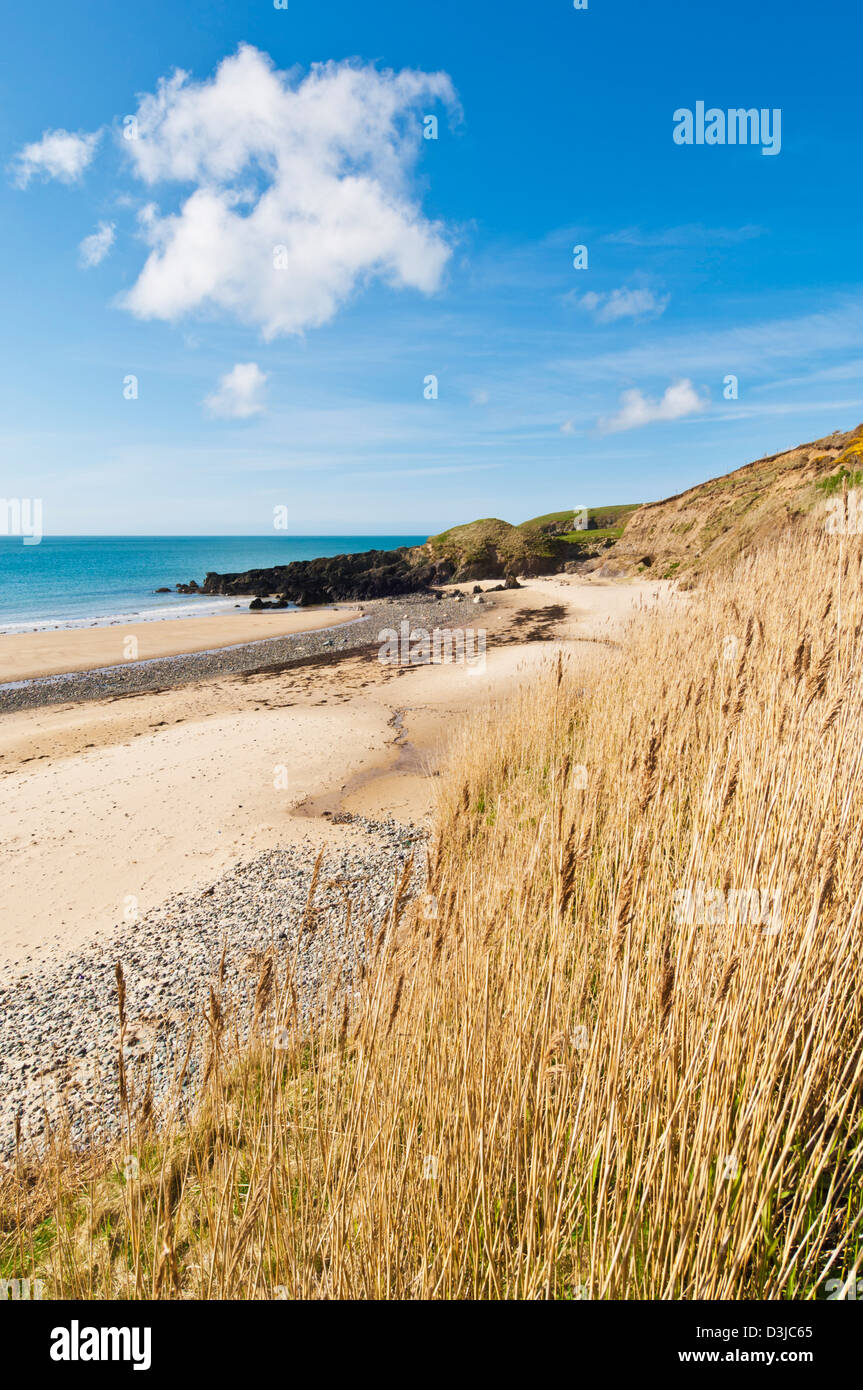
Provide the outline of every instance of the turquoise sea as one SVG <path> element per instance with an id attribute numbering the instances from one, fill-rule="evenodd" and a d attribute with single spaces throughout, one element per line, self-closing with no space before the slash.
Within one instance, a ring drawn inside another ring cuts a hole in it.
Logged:
<path id="1" fill-rule="evenodd" d="M 234 572 L 325 556 L 419 544 L 426 536 L 240 537 L 80 537 L 45 536 L 38 545 L 24 544 L 20 537 L 0 536 L 0 632 L 14 632 L 210 614 L 235 607 L 237 600 L 154 593 L 157 588 L 195 580 L 201 585 L 207 571 Z"/>

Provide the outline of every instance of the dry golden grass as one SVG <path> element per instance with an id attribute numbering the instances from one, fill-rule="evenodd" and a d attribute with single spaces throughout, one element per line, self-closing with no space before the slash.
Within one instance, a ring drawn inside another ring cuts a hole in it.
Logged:
<path id="1" fill-rule="evenodd" d="M 159 1130 L 133 1101 L 123 1151 L 137 1155 L 137 1178 L 95 1156 L 74 1166 L 63 1152 L 5 1183 L 3 1267 L 44 1278 L 52 1294 L 76 1297 L 363 1298 L 773 1298 L 814 1296 L 826 1278 L 853 1278 L 861 1265 L 863 909 L 863 590 L 860 541 L 823 537 L 784 542 L 741 564 L 732 576 L 639 620 L 620 653 L 609 651 L 585 696 L 576 657 L 554 666 L 507 711 L 491 710 L 457 740 L 441 798 L 428 888 L 436 905 L 405 899 L 405 878 L 358 999 L 333 1001 L 328 1022 L 312 1032 L 299 1026 L 290 978 L 264 965 L 251 1047 L 231 1049 L 216 987 L 211 999 L 209 1080 L 195 1115 Z M 674 895 L 694 885 L 779 894 L 776 922 L 690 921 Z"/>

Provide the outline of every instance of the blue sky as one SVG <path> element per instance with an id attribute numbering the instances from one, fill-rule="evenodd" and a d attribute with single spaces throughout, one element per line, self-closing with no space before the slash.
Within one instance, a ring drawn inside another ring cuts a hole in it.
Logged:
<path id="1" fill-rule="evenodd" d="M 863 421 L 863 275 L 860 262 L 860 100 L 853 72 L 863 21 L 843 1 L 731 0 L 719 7 L 595 0 L 577 12 L 570 1 L 440 0 L 431 7 L 373 0 L 289 0 L 287 11 L 259 3 L 49 3 L 7 11 L 0 65 L 0 297 L 3 301 L 0 494 L 43 499 L 46 532 L 58 534 L 266 534 L 281 504 L 294 534 L 427 533 L 485 514 L 516 521 L 554 508 L 657 499 L 753 459 Z M 781 147 L 675 144 L 674 111 L 706 107 L 781 110 Z M 588 246 L 588 269 L 573 268 L 573 246 Z M 438 140 L 423 139 L 424 117 L 438 118 Z M 737 400 L 724 397 L 727 376 L 738 377 Z M 123 398 L 127 377 L 137 377 L 138 398 Z M 129 115 L 138 121 L 137 140 L 123 138 Z M 437 399 L 423 395 L 428 376 L 437 377 Z"/>

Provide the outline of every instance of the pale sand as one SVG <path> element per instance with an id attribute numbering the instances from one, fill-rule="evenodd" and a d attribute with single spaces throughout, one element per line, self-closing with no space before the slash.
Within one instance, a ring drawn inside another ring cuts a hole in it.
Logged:
<path id="1" fill-rule="evenodd" d="M 380 665 L 374 651 L 346 656 L 338 662 L 246 677 L 234 675 L 114 701 L 27 710 L 0 717 L 0 837 L 7 851 L 0 862 L 0 966 L 11 972 L 48 961 L 110 929 L 129 910 L 147 911 L 175 892 L 206 886 L 229 867 L 265 849 L 310 837 L 321 844 L 358 838 L 356 827 L 330 824 L 323 811 L 347 810 L 379 819 L 423 820 L 432 810 L 433 780 L 429 774 L 459 719 L 481 704 L 504 698 L 560 648 L 574 654 L 586 673 L 629 613 L 669 587 L 654 582 L 614 583 L 563 578 L 532 581 L 529 587 L 494 596 L 495 607 L 465 605 L 463 625 L 488 628 L 487 670 L 478 676 L 457 665 L 400 669 Z M 555 640 L 504 643 L 505 638 L 535 629 L 536 611 L 553 607 Z"/>
<path id="2" fill-rule="evenodd" d="M 104 627 L 0 635 L 0 683 L 95 669 L 142 660 L 198 652 L 344 624 L 360 616 L 361 608 L 346 604 L 339 608 L 249 612 L 247 598 L 236 612 L 198 618 L 170 619 Z"/>

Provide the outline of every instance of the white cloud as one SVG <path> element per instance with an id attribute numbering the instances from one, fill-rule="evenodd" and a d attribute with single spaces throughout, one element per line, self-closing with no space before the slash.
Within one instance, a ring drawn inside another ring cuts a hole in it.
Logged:
<path id="1" fill-rule="evenodd" d="M 561 424 L 560 429 L 561 433 L 568 436 L 574 434 L 574 423 L 571 419 L 567 419 Z"/>
<path id="2" fill-rule="evenodd" d="M 660 400 L 651 400 L 636 389 L 626 391 L 622 394 L 620 408 L 617 414 L 600 422 L 600 427 L 604 433 L 618 432 L 640 427 L 658 421 L 672 421 L 704 410 L 707 403 L 706 397 L 699 395 L 689 379 L 682 379 L 668 387 Z"/>
<path id="3" fill-rule="evenodd" d="M 488 391 L 484 389 L 477 389 L 472 392 L 471 401 L 473 405 L 482 407 L 488 405 L 490 399 Z"/>
<path id="4" fill-rule="evenodd" d="M 79 260 L 82 267 L 89 268 L 98 265 L 107 255 L 115 241 L 115 223 L 100 221 L 96 231 L 83 239 L 79 245 Z"/>
<path id="5" fill-rule="evenodd" d="M 121 303 L 139 317 L 173 320 L 194 311 L 218 311 L 260 328 L 266 340 L 327 322 L 358 287 L 377 277 L 393 286 L 431 292 L 439 286 L 450 251 L 442 224 L 426 221 L 410 188 L 410 172 L 422 145 L 422 113 L 437 99 L 456 109 L 451 80 L 443 73 L 382 71 L 350 61 L 315 64 L 304 79 L 277 71 L 265 53 L 242 44 L 236 53 L 222 62 L 210 80 L 195 83 L 180 70 L 141 100 L 137 114 L 139 139 L 125 143 L 136 175 L 148 185 L 171 181 L 194 186 L 177 212 L 164 214 L 151 204 L 140 230 L 152 249 L 138 279 Z"/>
<path id="6" fill-rule="evenodd" d="M 243 419 L 262 412 L 264 408 L 263 394 L 267 376 L 256 363 L 237 363 L 230 371 L 221 377 L 218 389 L 205 399 L 204 404 L 212 414 L 222 418 Z"/>
<path id="7" fill-rule="evenodd" d="M 656 296 L 649 289 L 631 289 L 624 287 L 606 293 L 589 292 L 574 300 L 577 306 L 591 313 L 596 322 L 604 324 L 611 323 L 624 318 L 641 319 L 649 317 L 659 317 L 665 310 L 670 300 L 670 296 Z"/>
<path id="8" fill-rule="evenodd" d="M 39 175 L 45 180 L 55 178 L 66 183 L 72 183 L 78 180 L 92 160 L 101 135 L 101 131 L 75 134 L 60 129 L 52 131 L 45 131 L 41 139 L 24 147 L 15 158 L 11 166 L 15 182 L 22 188 L 26 187 L 34 176 Z"/>
<path id="9" fill-rule="evenodd" d="M 671 227 L 657 232 L 645 232 L 637 227 L 629 227 L 607 234 L 602 240 L 610 243 L 645 248 L 669 248 L 735 245 L 764 235 L 766 230 L 758 225 L 748 224 L 738 228 L 712 227 L 697 223 Z"/>

